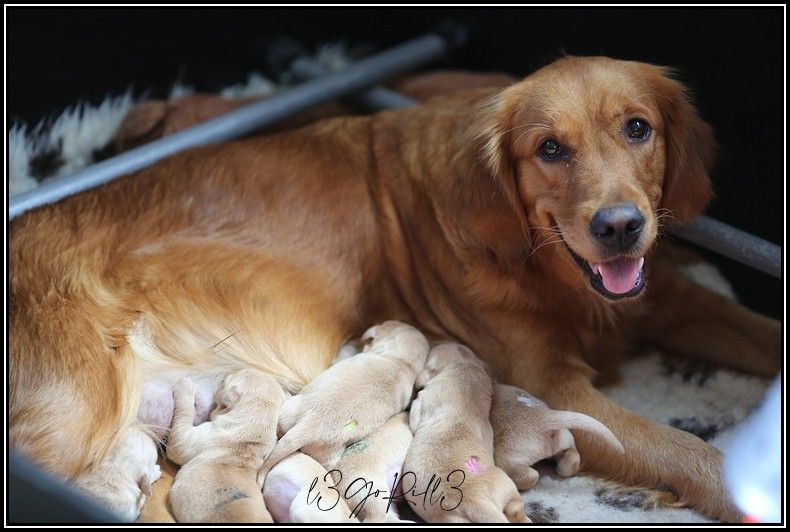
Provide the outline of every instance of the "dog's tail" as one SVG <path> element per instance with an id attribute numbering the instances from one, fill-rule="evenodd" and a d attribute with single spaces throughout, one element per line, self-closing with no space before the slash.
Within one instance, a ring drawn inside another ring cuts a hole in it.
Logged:
<path id="1" fill-rule="evenodd" d="M 544 423 L 544 427 L 549 430 L 576 429 L 592 433 L 598 436 L 604 440 L 614 449 L 621 453 L 625 452 L 623 447 L 619 440 L 605 425 L 594 418 L 585 414 L 569 411 L 551 411 L 550 415 Z"/>

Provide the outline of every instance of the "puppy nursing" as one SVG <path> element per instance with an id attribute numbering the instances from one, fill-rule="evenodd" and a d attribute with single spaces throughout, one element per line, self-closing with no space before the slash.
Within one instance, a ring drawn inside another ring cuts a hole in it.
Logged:
<path id="1" fill-rule="evenodd" d="M 403 467 L 404 475 L 403 494 L 427 492 L 426 499 L 412 505 L 415 512 L 428 522 L 530 522 L 523 510 L 523 502 L 512 480 L 494 462 L 493 433 L 489 419 L 493 383 L 484 366 L 469 349 L 458 344 L 440 344 L 431 350 L 425 369 L 418 380 L 418 388 L 424 386 L 411 406 L 410 423 L 414 437 Z M 408 478 L 412 474 L 413 485 Z"/>
<path id="2" fill-rule="evenodd" d="M 408 406 L 412 396 L 415 381 L 425 362 L 429 349 L 428 341 L 417 329 L 403 323 L 389 321 L 368 329 L 362 339 L 372 341 L 364 352 L 333 365 L 304 387 L 299 394 L 288 399 L 283 405 L 279 420 L 279 430 L 285 433 L 267 459 L 261 471 L 263 475 L 281 460 L 300 449 L 329 469 L 338 461 L 348 445 L 365 437 Z"/>
<path id="3" fill-rule="evenodd" d="M 624 452 L 622 445 L 607 427 L 590 416 L 575 412 L 550 410 L 547 405 L 519 388 L 501 384 L 495 384 L 490 416 L 494 434 L 494 459 L 497 466 L 503 469 L 514 482 L 520 491 L 530 489 L 537 481 L 540 474 L 531 466 L 541 460 L 554 457 L 557 462 L 557 474 L 565 477 L 574 475 L 579 471 L 580 456 L 570 429 L 585 430 L 597 435 L 609 445 L 620 452 Z"/>
<path id="4" fill-rule="evenodd" d="M 181 466 L 170 492 L 170 499 L 174 515 L 179 522 L 272 522 L 272 518 L 265 506 L 257 474 L 265 457 L 275 445 L 277 416 L 285 395 L 279 384 L 270 376 L 254 369 L 245 369 L 229 374 L 215 395 L 216 407 L 210 416 L 210 421 L 193 427 L 195 415 L 195 386 L 190 380 L 178 380 L 174 387 L 175 410 L 167 450 L 167 457 Z"/>
<path id="5" fill-rule="evenodd" d="M 403 463 L 413 438 L 409 425 L 407 413 L 403 412 L 392 417 L 383 425 L 368 436 L 348 446 L 334 468 L 335 477 L 339 479 L 337 487 L 353 513 L 361 518 L 363 522 L 403 522 L 396 511 L 396 501 L 389 496 L 398 496 L 394 488 L 397 484 L 396 480 L 401 478 Z"/>
<path id="6" fill-rule="evenodd" d="M 82 475 L 74 481 L 74 485 L 94 499 L 103 504 L 125 521 L 132 521 L 136 520 L 147 497 L 151 495 L 151 484 L 160 478 L 160 469 L 157 463 L 157 449 L 151 437 L 138 429 L 132 428 L 126 431 L 106 459 L 93 470 Z"/>
<path id="7" fill-rule="evenodd" d="M 179 522 L 280 522 L 284 523 L 353 522 L 400 522 L 395 503 L 405 497 L 419 516 L 429 522 L 529 522 L 518 490 L 530 489 L 539 478 L 533 464 L 545 458 L 556 457 L 560 476 L 569 476 L 578 472 L 580 458 L 569 428 L 591 431 L 622 453 L 620 442 L 604 425 L 584 414 L 552 410 L 520 388 L 493 383 L 485 365 L 467 347 L 453 343 L 439 344 L 429 351 L 428 340 L 415 328 L 393 320 L 370 328 L 361 339 L 370 341 L 358 355 L 349 343 L 340 350 L 335 364 L 290 399 L 271 376 L 250 368 L 230 373 L 216 390 L 210 421 L 203 423 L 195 408 L 208 401 L 196 396 L 196 382 L 184 378 L 173 383 L 174 414 L 166 451 L 169 459 L 181 465 L 170 491 L 172 514 Z M 128 519 L 136 518 L 153 481 L 159 477 L 156 449 L 150 437 L 137 429 L 128 431 L 112 455 L 91 474 L 80 477 L 78 485 Z M 406 413 L 415 385 L 421 390 Z M 278 421 L 284 436 L 276 442 Z"/>

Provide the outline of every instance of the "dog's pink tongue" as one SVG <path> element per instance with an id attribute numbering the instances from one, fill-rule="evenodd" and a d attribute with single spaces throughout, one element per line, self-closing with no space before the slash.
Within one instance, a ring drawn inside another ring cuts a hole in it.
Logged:
<path id="1" fill-rule="evenodd" d="M 641 258 L 636 258 L 622 257 L 611 261 L 602 263 L 591 263 L 592 271 L 597 272 L 601 275 L 604 287 L 610 292 L 616 294 L 623 294 L 629 292 L 635 287 L 637 280 L 643 261 Z"/>

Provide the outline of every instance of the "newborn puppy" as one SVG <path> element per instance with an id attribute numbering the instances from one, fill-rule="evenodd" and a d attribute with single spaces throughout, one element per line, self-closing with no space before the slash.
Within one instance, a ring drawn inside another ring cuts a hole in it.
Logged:
<path id="1" fill-rule="evenodd" d="M 305 454 L 297 452 L 286 458 L 273 467 L 266 476 L 263 488 L 263 495 L 266 506 L 277 523 L 341 523 L 360 522 L 356 517 L 351 517 L 351 511 L 331 475 L 317 462 Z"/>
<path id="2" fill-rule="evenodd" d="M 169 496 L 172 485 L 178 472 L 178 466 L 161 453 L 158 457 L 157 463 L 160 468 L 161 474 L 160 478 L 153 484 L 151 489 L 152 493 L 147 497 L 137 520 L 138 523 L 175 523 L 176 520 L 173 514 Z"/>
<path id="3" fill-rule="evenodd" d="M 520 490 L 530 489 L 537 481 L 540 474 L 530 466 L 541 460 L 556 457 L 558 474 L 565 477 L 575 475 L 579 470 L 580 456 L 576 448 L 574 439 L 569 429 L 577 429 L 591 432 L 599 436 L 609 445 L 622 453 L 624 449 L 619 441 L 607 427 L 590 416 L 575 412 L 550 410 L 546 404 L 519 388 L 501 384 L 495 384 L 490 419 L 494 433 L 494 463 L 504 470 Z"/>
<path id="4" fill-rule="evenodd" d="M 390 496 L 396 482 L 395 473 L 400 480 L 403 462 L 413 437 L 409 426 L 407 413 L 403 412 L 394 416 L 368 436 L 349 445 L 335 467 L 335 478 L 340 478 L 337 487 L 351 509 L 364 522 L 411 522 L 401 520 L 398 515 L 395 502 L 384 498 Z"/>
<path id="5" fill-rule="evenodd" d="M 184 378 L 174 384 L 175 411 L 167 448 L 167 458 L 184 467 L 179 470 L 170 493 L 170 500 L 174 515 L 179 522 L 273 522 L 265 506 L 256 475 L 264 459 L 276 442 L 277 414 L 286 394 L 271 376 L 254 369 L 244 369 L 228 375 L 215 394 L 216 407 L 210 416 L 210 421 L 193 427 L 195 415 L 195 385 Z"/>
<path id="6" fill-rule="evenodd" d="M 411 406 L 410 423 L 414 436 L 403 467 L 404 474 L 402 485 L 404 496 L 411 501 L 419 494 L 421 499 L 411 506 L 417 514 L 428 522 L 530 522 L 524 513 L 521 498 L 512 480 L 494 464 L 493 447 L 493 433 L 489 418 L 493 383 L 482 362 L 467 348 L 458 344 L 439 344 L 431 350 L 426 367 L 418 380 L 418 386 L 425 385 Z"/>
<path id="7" fill-rule="evenodd" d="M 147 497 L 151 495 L 151 484 L 160 478 L 160 469 L 157 463 L 157 449 L 151 437 L 136 428 L 130 428 L 122 436 L 118 444 L 113 447 L 109 455 L 94 469 L 78 477 L 74 482 L 75 486 L 114 512 L 122 519 L 130 522 L 136 520 Z"/>
<path id="8" fill-rule="evenodd" d="M 364 352 L 333 365 L 304 387 L 299 394 L 288 399 L 283 405 L 279 420 L 280 431 L 285 433 L 267 459 L 259 474 L 263 475 L 277 463 L 300 449 L 331 470 L 348 445 L 366 436 L 383 424 L 392 416 L 404 410 L 410 402 L 416 377 L 424 365 L 429 348 L 428 340 L 414 327 L 395 321 L 389 321 L 367 329 L 362 338 L 371 342 Z"/>

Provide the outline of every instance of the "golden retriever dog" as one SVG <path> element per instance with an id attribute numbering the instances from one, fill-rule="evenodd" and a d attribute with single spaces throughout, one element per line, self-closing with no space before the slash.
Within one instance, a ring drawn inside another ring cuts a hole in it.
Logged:
<path id="1" fill-rule="evenodd" d="M 565 57 L 506 87 L 479 87 L 436 96 L 420 106 L 367 116 L 331 118 L 298 129 L 185 151 L 125 178 L 20 216 L 10 226 L 9 420 L 11 445 L 53 473 L 72 480 L 97 467 L 117 443 L 121 429 L 134 424 L 151 367 L 181 369 L 223 361 L 266 369 L 293 392 L 326 369 L 341 345 L 373 324 L 393 318 L 408 322 L 433 338 L 461 341 L 485 360 L 498 381 L 526 389 L 553 408 L 587 413 L 609 427 L 625 447 L 625 456 L 583 433 L 575 435 L 584 473 L 672 491 L 680 501 L 716 518 L 739 518 L 722 481 L 720 453 L 696 436 L 644 419 L 614 403 L 594 388 L 628 354 L 650 346 L 768 377 L 780 369 L 780 324 L 690 282 L 657 244 L 662 224 L 685 222 L 703 210 L 712 193 L 708 174 L 714 155 L 714 136 L 690 102 L 685 88 L 663 67 L 599 57 Z M 131 347 L 128 336 L 135 324 L 144 324 L 152 343 L 143 356 Z"/>
<path id="2" fill-rule="evenodd" d="M 188 378 L 177 381 L 174 387 L 175 411 L 167 445 L 167 458 L 181 466 L 170 491 L 170 501 L 174 515 L 179 522 L 238 522 L 271 523 L 273 519 L 265 506 L 257 473 L 265 458 L 275 445 L 277 432 L 277 416 L 285 395 L 279 384 L 267 374 L 254 369 L 244 369 L 228 375 L 216 392 L 216 407 L 210 416 L 210 421 L 194 426 L 196 386 Z"/>
<path id="3" fill-rule="evenodd" d="M 489 417 L 492 398 L 492 381 L 484 364 L 464 345 L 443 342 L 431 350 L 426 366 L 418 381 L 418 388 L 422 388 L 411 405 L 409 421 L 414 437 L 403 464 L 403 481 L 401 487 L 405 498 L 411 502 L 413 510 L 427 522 L 471 523 L 484 523 L 531 522 L 524 513 L 523 502 L 514 482 L 494 462 L 494 436 Z"/>
<path id="4" fill-rule="evenodd" d="M 514 482 L 521 492 L 534 486 L 539 477 L 538 471 L 531 466 L 544 459 L 555 458 L 557 465 L 557 474 L 565 477 L 576 475 L 580 464 L 580 456 L 570 429 L 588 431 L 619 452 L 623 452 L 622 445 L 607 427 L 589 416 L 575 412 L 551 410 L 546 404 L 519 388 L 495 383 L 491 402 L 490 419 L 494 435 L 494 461 L 497 467 L 503 469 Z"/>
<path id="5" fill-rule="evenodd" d="M 279 430 L 283 435 L 266 459 L 261 470 L 261 476 L 281 460 L 299 450 L 312 457 L 323 466 L 331 469 L 341 457 L 347 446 L 367 436 L 409 405 L 413 394 L 415 381 L 425 362 L 429 349 L 428 339 L 414 327 L 395 321 L 388 321 L 369 328 L 361 339 L 370 342 L 362 353 L 333 365 L 304 387 L 301 392 L 285 401 L 279 415 Z"/>

